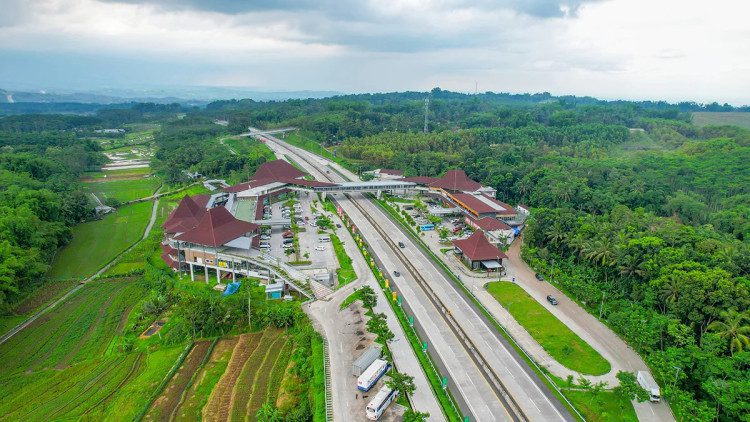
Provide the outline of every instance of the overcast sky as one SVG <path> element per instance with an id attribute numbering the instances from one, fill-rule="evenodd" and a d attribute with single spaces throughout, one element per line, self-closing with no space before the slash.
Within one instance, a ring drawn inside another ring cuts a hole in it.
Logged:
<path id="1" fill-rule="evenodd" d="M 263 90 L 333 90 L 345 92 L 375 92 L 430 89 L 435 86 L 460 92 L 490 91 L 589 95 L 606 98 L 690 100 L 750 105 L 750 0 L 405 0 L 399 1 L 289 0 L 0 0 L 0 88 L 129 88 L 190 85 L 246 87 Z"/>

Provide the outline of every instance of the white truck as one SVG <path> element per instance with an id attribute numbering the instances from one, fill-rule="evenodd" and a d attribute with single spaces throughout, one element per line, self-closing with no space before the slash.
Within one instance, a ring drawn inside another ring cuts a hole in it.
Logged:
<path id="1" fill-rule="evenodd" d="M 649 398 L 650 402 L 656 403 L 660 402 L 660 389 L 658 385 L 653 378 L 649 372 L 645 371 L 637 371 L 637 380 L 640 386 L 644 389 L 649 393 Z"/>

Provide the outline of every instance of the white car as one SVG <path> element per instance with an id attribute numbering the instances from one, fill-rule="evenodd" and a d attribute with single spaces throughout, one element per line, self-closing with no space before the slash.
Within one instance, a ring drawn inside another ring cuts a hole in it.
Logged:
<path id="1" fill-rule="evenodd" d="M 324 245 L 317 245 L 315 248 L 316 251 L 325 251 L 326 249 Z"/>
<path id="2" fill-rule="evenodd" d="M 262 240 L 267 240 L 271 239 L 271 236 L 267 235 L 263 234 L 265 235 L 261 235 L 260 238 Z"/>
<path id="3" fill-rule="evenodd" d="M 294 246 L 293 243 L 286 243 L 282 245 L 282 248 L 287 249 L 292 248 Z"/>

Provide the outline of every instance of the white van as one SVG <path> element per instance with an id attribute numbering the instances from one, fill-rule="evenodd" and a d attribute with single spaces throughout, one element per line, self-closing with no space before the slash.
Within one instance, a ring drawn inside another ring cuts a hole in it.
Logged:
<path id="1" fill-rule="evenodd" d="M 318 240 L 319 243 L 326 243 L 331 241 L 330 236 L 320 236 Z"/>

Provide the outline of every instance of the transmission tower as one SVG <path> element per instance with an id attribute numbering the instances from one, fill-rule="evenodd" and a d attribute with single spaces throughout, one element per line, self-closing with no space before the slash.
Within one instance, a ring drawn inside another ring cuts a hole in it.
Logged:
<path id="1" fill-rule="evenodd" d="M 428 122 L 429 102 L 429 95 L 425 98 L 424 103 L 424 123 L 423 132 L 426 133 L 428 132 Z"/>

